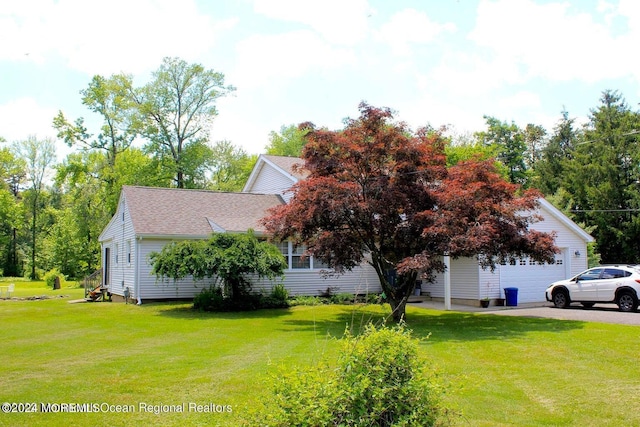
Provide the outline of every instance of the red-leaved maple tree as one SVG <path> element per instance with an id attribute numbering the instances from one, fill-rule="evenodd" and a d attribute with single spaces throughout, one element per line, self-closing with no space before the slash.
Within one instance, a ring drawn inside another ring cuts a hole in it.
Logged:
<path id="1" fill-rule="evenodd" d="M 400 322 L 405 316 L 405 307 L 419 277 L 429 277 L 445 268 L 441 257 L 446 254 L 454 258 L 462 256 L 476 256 L 483 266 L 494 267 L 496 263 L 512 257 L 529 256 L 536 260 L 552 262 L 556 251 L 552 236 L 530 230 L 527 225 L 537 217 L 524 214 L 535 209 L 538 194 L 530 191 L 517 196 L 518 187 L 504 181 L 494 169 L 492 162 L 468 162 L 447 169 L 445 151 L 446 140 L 438 130 L 426 128 L 413 132 L 403 123 L 394 122 L 391 110 L 360 103 L 360 118 L 347 120 L 345 127 L 341 132 L 318 129 L 309 124 L 308 141 L 303 151 L 304 169 L 308 176 L 294 185 L 294 195 L 288 204 L 274 208 L 263 222 L 274 238 L 280 240 L 292 239 L 295 243 L 307 245 L 308 253 L 321 259 L 339 274 L 367 262 L 375 269 L 386 297 L 391 306 L 393 319 Z"/>

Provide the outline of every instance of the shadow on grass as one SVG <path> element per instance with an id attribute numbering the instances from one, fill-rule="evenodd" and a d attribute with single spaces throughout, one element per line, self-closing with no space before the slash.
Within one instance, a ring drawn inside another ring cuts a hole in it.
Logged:
<path id="1" fill-rule="evenodd" d="M 308 307 L 298 310 L 294 308 L 284 309 L 265 309 L 241 312 L 205 312 L 192 309 L 190 304 L 153 303 L 156 315 L 188 320 L 200 320 L 223 319 L 228 320 L 267 319 L 277 319 L 279 325 L 273 325 L 278 329 L 289 332 L 301 331 L 312 332 L 320 336 L 342 337 L 347 329 L 356 334 L 360 333 L 368 323 L 381 325 L 389 313 L 389 308 L 376 305 L 335 305 Z M 584 328 L 586 322 L 554 319 L 496 315 L 420 309 L 409 311 L 407 324 L 417 338 L 430 336 L 429 342 L 498 340 L 522 337 L 535 332 L 562 332 Z"/>
<path id="2" fill-rule="evenodd" d="M 429 342 L 462 341 L 498 340 L 521 337 L 534 332 L 563 332 L 576 329 L 581 329 L 585 326 L 586 322 L 538 318 L 479 314 L 460 312 L 446 312 L 427 310 L 409 312 L 407 324 L 417 338 L 430 336 Z M 344 306 L 331 317 L 317 319 L 287 319 L 283 321 L 284 325 L 288 326 L 287 330 L 312 330 L 321 335 L 328 335 L 338 337 L 342 337 L 347 327 L 353 333 L 359 333 L 367 323 L 382 324 L 387 313 L 375 306 L 356 307 Z"/>
<path id="3" fill-rule="evenodd" d="M 174 303 L 151 303 L 144 305 L 144 307 L 153 305 L 157 311 L 156 315 L 182 319 L 187 320 L 208 320 L 217 318 L 222 319 L 247 319 L 274 318 L 282 316 L 287 316 L 291 314 L 290 309 L 286 308 L 278 309 L 262 309 L 249 311 L 227 312 L 210 312 L 193 309 L 193 305 L 184 303 L 178 305 Z"/>
<path id="4" fill-rule="evenodd" d="M 491 315 L 460 312 L 421 311 L 411 313 L 408 324 L 417 336 L 430 336 L 429 342 L 460 341 L 497 340 L 523 337 L 530 333 L 539 332 L 563 332 L 584 328 L 587 322 L 528 317 Z"/>

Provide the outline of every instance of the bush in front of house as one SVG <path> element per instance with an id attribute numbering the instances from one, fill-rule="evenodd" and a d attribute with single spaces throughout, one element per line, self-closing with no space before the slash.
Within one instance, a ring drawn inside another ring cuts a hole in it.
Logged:
<path id="1" fill-rule="evenodd" d="M 289 307 L 289 296 L 288 291 L 282 284 L 278 284 L 272 289 L 271 293 L 267 295 L 252 293 L 244 293 L 234 298 L 225 296 L 221 287 L 213 286 L 202 290 L 199 294 L 194 297 L 194 304 L 192 308 L 203 311 L 221 312 L 242 311 L 250 311 L 265 308 L 285 308 Z"/>
<path id="2" fill-rule="evenodd" d="M 290 306 L 315 306 L 329 303 L 327 299 L 316 296 L 299 295 L 294 297 L 290 300 Z"/>
<path id="3" fill-rule="evenodd" d="M 357 297 L 352 294 L 348 293 L 338 293 L 331 295 L 329 298 L 330 303 L 335 304 L 353 304 Z"/>
<path id="4" fill-rule="evenodd" d="M 261 308 L 260 303 L 262 296 L 258 294 L 247 293 L 242 295 L 238 295 L 234 298 L 224 295 L 221 287 L 213 286 L 204 289 L 198 294 L 194 298 L 193 308 L 197 310 L 215 312 L 251 311 Z"/>
<path id="5" fill-rule="evenodd" d="M 260 302 L 261 308 L 287 308 L 290 306 L 289 299 L 289 293 L 283 284 L 276 284 L 273 288 L 270 294 L 262 297 Z"/>
<path id="6" fill-rule="evenodd" d="M 427 372 L 427 362 L 420 356 L 418 340 L 411 337 L 411 332 L 402 325 L 391 328 L 367 325 L 362 335 L 355 336 L 347 332 L 342 340 L 340 351 L 336 362 L 331 365 L 325 362 L 309 368 L 285 368 L 269 381 L 273 393 L 258 411 L 251 424 L 278 427 L 297 425 L 319 426 L 324 425 L 363 426 L 432 426 L 449 424 L 449 413 L 441 404 L 442 390 L 431 373 Z"/>

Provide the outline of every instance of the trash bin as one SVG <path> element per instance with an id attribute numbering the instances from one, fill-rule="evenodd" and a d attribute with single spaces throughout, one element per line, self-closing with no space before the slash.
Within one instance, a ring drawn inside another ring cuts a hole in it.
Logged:
<path id="1" fill-rule="evenodd" d="M 517 302 L 518 288 L 512 287 L 511 287 L 504 288 L 506 302 L 506 306 L 517 306 Z"/>
<path id="2" fill-rule="evenodd" d="M 417 280 L 415 284 L 414 293 L 415 296 L 421 296 L 421 285 L 422 281 L 421 280 Z"/>

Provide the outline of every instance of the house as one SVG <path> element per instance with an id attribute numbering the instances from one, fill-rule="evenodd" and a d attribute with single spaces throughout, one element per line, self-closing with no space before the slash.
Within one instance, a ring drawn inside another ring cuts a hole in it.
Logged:
<path id="1" fill-rule="evenodd" d="M 100 235 L 103 271 L 102 284 L 115 299 L 128 297 L 141 303 L 145 300 L 174 299 L 192 298 L 210 284 L 205 280 L 159 280 L 151 274 L 150 253 L 159 251 L 167 244 L 173 241 L 193 239 L 205 239 L 215 232 L 242 233 L 252 228 L 258 237 L 264 236 L 264 229 L 259 220 L 266 216 L 268 209 L 286 203 L 280 194 L 230 193 L 184 189 L 123 186 L 116 213 Z M 357 271 L 340 276 L 326 276 L 324 265 L 313 258 L 302 256 L 306 248 L 295 246 L 290 241 L 278 244 L 288 264 L 282 282 L 292 295 L 318 295 L 330 288 L 335 292 L 359 294 L 375 293 L 380 291 L 379 281 L 373 268 L 365 266 Z M 254 289 L 269 291 L 275 283 L 264 280 L 254 282 Z"/>
<path id="2" fill-rule="evenodd" d="M 181 280 L 159 280 L 150 273 L 149 253 L 160 251 L 168 242 L 189 239 L 204 239 L 214 232 L 238 233 L 253 229 L 257 236 L 264 236 L 265 231 L 260 222 L 270 208 L 286 203 L 292 196 L 291 187 L 305 176 L 293 166 L 301 163 L 301 159 L 277 156 L 260 155 L 242 193 L 226 193 L 209 191 L 128 186 L 123 187 L 116 213 L 99 237 L 102 249 L 103 284 L 115 298 L 128 295 L 140 303 L 145 300 L 191 298 L 209 284 L 205 281 Z M 587 268 L 586 244 L 594 240 L 567 217 L 542 198 L 539 212 L 545 220 L 530 226 L 538 230 L 557 233 L 556 244 L 562 250 L 553 265 L 539 265 L 528 260 L 517 260 L 514 265 L 499 265 L 493 272 L 480 268 L 475 258 L 454 259 L 451 264 L 451 296 L 454 302 L 472 304 L 483 298 L 503 298 L 503 287 L 512 286 L 519 288 L 519 302 L 544 302 L 544 288 L 553 281 L 566 278 Z M 381 291 L 378 278 L 372 267 L 366 264 L 360 268 L 341 276 L 325 276 L 325 265 L 312 257 L 303 257 L 305 247 L 297 247 L 288 241 L 278 244 L 288 264 L 282 282 L 293 295 L 318 295 L 330 288 L 335 291 L 362 294 Z M 434 283 L 423 283 L 421 293 L 436 299 L 444 298 L 443 276 L 439 274 Z M 268 291 L 274 283 L 263 281 L 253 284 L 256 288 Z"/>

